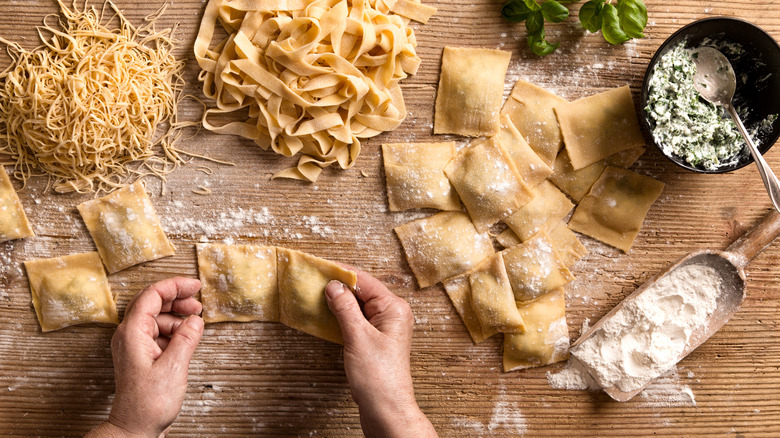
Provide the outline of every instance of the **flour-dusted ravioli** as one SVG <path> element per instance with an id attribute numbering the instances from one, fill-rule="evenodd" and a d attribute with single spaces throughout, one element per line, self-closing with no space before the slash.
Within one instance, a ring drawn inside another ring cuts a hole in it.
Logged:
<path id="1" fill-rule="evenodd" d="M 270 246 L 213 244 L 198 244 L 197 249 L 199 276 L 202 284 L 201 295 L 204 321 L 208 323 L 227 321 L 279 321 L 279 308 L 276 247 Z"/>
<path id="2" fill-rule="evenodd" d="M 290 327 L 308 334 L 336 343 L 343 344 L 341 329 L 335 316 L 328 307 L 324 289 L 331 280 L 337 280 L 354 290 L 357 282 L 356 273 L 341 267 L 336 263 L 294 250 L 276 247 L 280 322 Z"/>
<path id="3" fill-rule="evenodd" d="M 445 168 L 445 172 L 463 202 L 476 228 L 481 232 L 485 231 L 498 221 L 509 215 L 532 199 L 533 194 L 517 171 L 513 162 L 497 139 L 494 137 L 485 141 L 475 141 L 461 151 Z"/>
<path id="4" fill-rule="evenodd" d="M 427 287 L 450 277 L 464 273 L 495 252 L 489 234 L 478 232 L 467 215 L 461 212 L 441 212 L 429 217 L 419 219 L 395 228 L 404 250 L 408 262 L 421 288 Z"/>
<path id="5" fill-rule="evenodd" d="M 526 332 L 522 334 L 504 334 L 503 365 L 504 372 L 547 365 L 565 360 L 569 357 L 569 339 L 568 328 L 565 315 L 565 302 L 563 289 L 559 288 L 528 302 L 518 303 L 519 311 L 526 324 Z"/>
<path id="6" fill-rule="evenodd" d="M 511 285 L 507 276 L 503 259 L 501 253 L 497 253 L 484 261 L 469 274 L 469 280 L 471 288 L 471 302 L 474 312 L 480 323 L 481 327 L 506 333 L 523 333 L 525 329 L 522 318 L 518 311 Z"/>
<path id="7" fill-rule="evenodd" d="M 110 290 L 108 280 L 97 251 L 55 258 L 34 260 L 24 262 L 31 290 L 32 300 L 42 331 L 47 332 L 78 324 L 93 323 L 119 324 L 119 320 L 115 300 Z"/>
<path id="8" fill-rule="evenodd" d="M 563 286 L 575 278 L 562 261 L 557 251 L 554 247 L 547 233 L 543 231 L 519 245 L 502 250 L 508 276 L 517 301 L 526 301 L 534 299 L 550 291 Z"/>
<path id="9" fill-rule="evenodd" d="M 499 332 L 493 328 L 483 327 L 472 306 L 471 297 L 471 287 L 468 275 L 463 275 L 444 280 L 443 284 L 446 292 L 464 323 L 470 335 L 475 343 L 480 343 Z"/>
<path id="10" fill-rule="evenodd" d="M 532 149 L 519 131 L 517 130 L 508 114 L 501 115 L 501 127 L 498 138 L 499 142 L 504 148 L 514 163 L 518 172 L 526 184 L 530 187 L 534 187 L 549 177 L 553 172 L 552 168 Z"/>
<path id="11" fill-rule="evenodd" d="M 507 228 L 501 232 L 497 235 L 495 237 L 498 244 L 505 248 L 508 248 L 522 243 L 518 236 L 514 232 L 511 228 Z"/>
<path id="12" fill-rule="evenodd" d="M 503 220 L 516 234 L 523 242 L 541 231 L 549 231 L 567 216 L 574 207 L 573 203 L 549 181 L 545 181 L 532 190 L 535 194 L 532 200 L 508 217 Z"/>
<path id="13" fill-rule="evenodd" d="M 626 168 L 630 167 L 644 152 L 645 148 L 634 148 L 619 152 L 610 156 L 605 159 L 589 165 L 579 170 L 574 170 L 571 165 L 568 155 L 565 151 L 560 152 L 553 166 L 553 173 L 549 178 L 559 189 L 571 197 L 575 202 L 579 202 L 588 192 L 597 179 L 599 178 L 605 168 L 609 165 Z"/>
<path id="14" fill-rule="evenodd" d="M 434 134 L 450 133 L 471 136 L 492 136 L 499 132 L 499 113 L 503 96 L 505 76 L 511 56 L 511 52 L 491 49 L 461 48 L 446 46 L 443 51 L 440 78 L 435 107 Z"/>
<path id="15" fill-rule="evenodd" d="M 502 114 L 508 115 L 515 126 L 527 141 L 530 146 L 546 164 L 551 165 L 563 145 L 562 138 L 557 118 L 554 111 L 554 106 L 567 103 L 567 101 L 550 92 L 524 80 L 518 80 L 513 89 L 502 110 Z"/>
<path id="16" fill-rule="evenodd" d="M 444 173 L 444 168 L 455 155 L 455 142 L 444 142 L 440 143 L 406 143 L 386 144 L 382 145 L 389 208 L 392 212 L 413 209 L 430 208 L 448 211 L 460 211 L 461 205 L 457 194 Z"/>
<path id="17" fill-rule="evenodd" d="M 587 235 L 624 251 L 628 253 L 641 227 L 647 212 L 663 190 L 664 184 L 656 180 L 625 169 L 610 166 L 605 169 L 603 173 L 577 207 L 569 223 L 569 227 L 573 230 Z"/>
<path id="18" fill-rule="evenodd" d="M 0 164 L 0 242 L 16 239 L 30 237 L 34 237 L 34 233 L 26 216 L 18 196 L 12 185 L 10 180 L 3 166 Z"/>
<path id="19" fill-rule="evenodd" d="M 175 249 L 166 236 L 149 197 L 146 192 L 142 183 L 139 181 L 131 185 L 118 190 L 104 197 L 85 202 L 79 205 L 78 209 L 97 247 L 99 253 L 110 274 L 134 265 L 175 254 Z"/>
<path id="20" fill-rule="evenodd" d="M 586 248 L 564 222 L 561 222 L 548 233 L 550 241 L 557 252 L 564 265 L 568 268 L 589 253 Z"/>
<path id="21" fill-rule="evenodd" d="M 630 90 L 627 85 L 569 103 L 557 105 L 555 109 L 567 152 L 573 169 L 577 170 L 604 159 L 618 152 L 629 149 L 643 147 L 645 143 L 639 125 Z"/>

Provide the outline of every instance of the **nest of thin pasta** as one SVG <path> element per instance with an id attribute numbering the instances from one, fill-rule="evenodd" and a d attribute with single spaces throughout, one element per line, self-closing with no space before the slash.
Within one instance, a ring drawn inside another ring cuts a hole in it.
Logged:
<path id="1" fill-rule="evenodd" d="M 49 175 L 49 186 L 58 192 L 94 192 L 109 191 L 146 174 L 166 175 L 184 160 L 172 145 L 177 136 L 176 105 L 184 82 L 180 75 L 184 64 L 172 55 L 172 28 L 157 32 L 153 23 L 164 12 L 164 8 L 146 19 L 142 26 L 135 28 L 109 0 L 101 9 L 84 5 L 81 11 L 74 3 L 71 9 L 58 0 L 62 12 L 58 26 L 45 25 L 37 29 L 43 45 L 29 51 L 4 39 L 13 63 L 0 74 L 0 138 L 0 154 L 8 155 L 14 162 L 15 177 L 26 183 L 30 176 L 40 174 Z M 159 124 L 167 128 L 156 135 Z M 155 156 L 157 144 L 163 151 Z"/>

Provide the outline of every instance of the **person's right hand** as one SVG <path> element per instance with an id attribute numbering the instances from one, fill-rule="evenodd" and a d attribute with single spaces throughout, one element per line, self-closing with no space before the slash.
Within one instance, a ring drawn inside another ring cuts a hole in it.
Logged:
<path id="1" fill-rule="evenodd" d="M 366 437 L 404 437 L 413 436 L 422 438 L 438 436 L 430 422 L 419 408 L 415 399 L 410 367 L 410 348 L 414 321 L 410 306 L 406 301 L 390 292 L 381 282 L 368 274 L 354 268 L 348 267 L 357 273 L 357 286 L 354 295 L 344 284 L 332 280 L 325 289 L 328 305 L 340 323 L 344 344 L 344 365 L 352 396 L 359 408 L 362 429 Z M 363 312 L 357 299 L 363 303 Z"/>

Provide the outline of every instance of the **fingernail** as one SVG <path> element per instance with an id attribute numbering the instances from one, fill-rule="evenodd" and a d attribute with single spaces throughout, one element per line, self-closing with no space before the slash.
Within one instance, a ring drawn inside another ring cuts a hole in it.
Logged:
<path id="1" fill-rule="evenodd" d="M 343 283 L 336 280 L 331 280 L 326 287 L 325 291 L 329 299 L 334 299 L 344 293 L 346 289 Z"/>
<path id="2" fill-rule="evenodd" d="M 194 316 L 189 316 L 185 321 L 184 323 L 188 325 L 190 327 L 194 329 L 200 331 L 203 327 L 203 321 L 200 317 Z"/>

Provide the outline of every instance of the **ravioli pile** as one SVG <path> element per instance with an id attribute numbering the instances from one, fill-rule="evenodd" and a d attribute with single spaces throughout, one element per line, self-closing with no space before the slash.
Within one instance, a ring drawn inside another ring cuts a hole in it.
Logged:
<path id="1" fill-rule="evenodd" d="M 588 253 L 572 229 L 628 252 L 639 231 L 647 211 L 663 189 L 662 183 L 627 170 L 644 151 L 644 143 L 628 86 L 570 102 L 521 79 L 501 109 L 504 78 L 511 54 L 499 50 L 444 48 L 441 77 L 436 101 L 434 133 L 453 133 L 476 138 L 458 152 L 454 142 L 418 144 L 383 144 L 383 151 L 390 211 L 430 208 L 444 211 L 394 228 L 421 289 L 441 282 L 473 339 L 478 343 L 497 333 L 504 333 L 503 366 L 506 371 L 544 365 L 567 359 L 569 342 L 565 313 L 564 286 L 574 279 L 570 267 Z M 508 227 L 495 238 L 505 249 L 496 253 L 489 230 L 500 221 Z M 565 221 L 574 208 L 568 227 Z"/>

